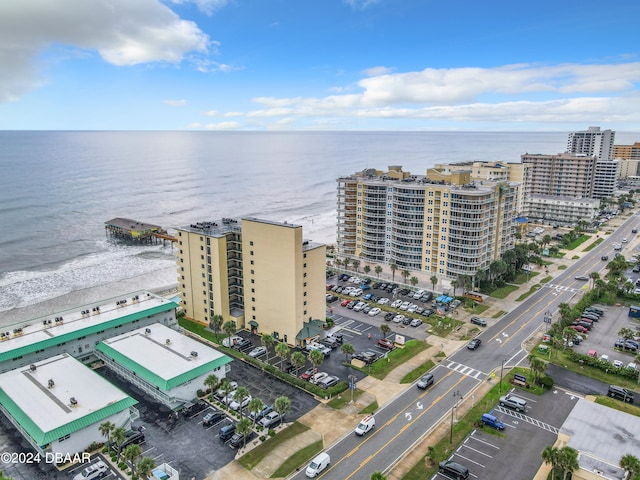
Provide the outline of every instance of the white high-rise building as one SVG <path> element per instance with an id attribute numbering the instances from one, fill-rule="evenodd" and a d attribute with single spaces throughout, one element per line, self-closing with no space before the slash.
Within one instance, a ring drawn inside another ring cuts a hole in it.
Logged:
<path id="1" fill-rule="evenodd" d="M 568 138 L 567 149 L 567 153 L 582 154 L 589 156 L 597 156 L 599 160 L 612 160 L 615 133 L 611 130 L 600 131 L 600 127 L 589 127 L 587 131 L 570 132 Z"/>

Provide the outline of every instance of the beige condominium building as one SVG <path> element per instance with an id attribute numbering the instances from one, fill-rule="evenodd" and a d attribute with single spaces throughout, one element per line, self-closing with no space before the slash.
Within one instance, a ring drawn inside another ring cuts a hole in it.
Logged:
<path id="1" fill-rule="evenodd" d="M 292 345 L 311 336 L 325 320 L 326 245 L 303 239 L 302 226 L 252 218 L 244 218 L 239 222 L 233 219 L 199 223 L 177 229 L 178 248 L 177 261 L 179 288 L 186 317 L 208 325 L 214 315 L 221 315 L 225 321 L 233 320 L 239 328 L 245 328 L 259 334 L 271 334 L 275 338 Z"/>
<path id="2" fill-rule="evenodd" d="M 337 247 L 340 254 L 372 263 L 396 264 L 399 269 L 418 270 L 444 278 L 455 278 L 465 275 L 473 276 L 514 246 L 516 206 L 518 195 L 518 184 L 507 181 L 472 181 L 470 169 L 461 169 L 448 172 L 430 168 L 425 175 L 413 175 L 403 171 L 401 166 L 390 166 L 387 172 L 370 169 L 337 179 Z"/>
<path id="3" fill-rule="evenodd" d="M 521 156 L 521 163 L 531 165 L 527 188 L 529 195 L 547 195 L 577 198 L 592 198 L 594 181 L 596 174 L 596 168 L 597 158 L 593 156 L 578 155 L 565 153 L 551 155 L 547 154 L 525 154 Z"/>

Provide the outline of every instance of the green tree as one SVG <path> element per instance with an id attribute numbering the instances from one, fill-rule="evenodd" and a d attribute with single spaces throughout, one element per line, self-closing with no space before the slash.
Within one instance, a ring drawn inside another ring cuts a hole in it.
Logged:
<path id="1" fill-rule="evenodd" d="M 308 359 L 309 357 L 309 360 L 316 369 L 321 365 L 324 360 L 325 356 L 324 356 L 323 352 L 320 351 L 315 349 L 312 349 L 309 354 Z"/>
<path id="2" fill-rule="evenodd" d="M 368 275 L 371 271 L 371 267 L 369 265 L 365 265 L 363 269 L 364 273 Z"/>
<path id="3" fill-rule="evenodd" d="M 376 265 L 374 269 L 374 270 L 377 275 L 379 279 L 381 274 L 383 270 L 381 266 L 380 265 Z"/>
<path id="4" fill-rule="evenodd" d="M 540 378 L 544 373 L 547 367 L 547 363 L 540 358 L 532 354 L 530 354 L 527 358 L 530 364 L 530 368 L 534 375 L 534 385 L 537 384 Z"/>
<path id="5" fill-rule="evenodd" d="M 210 327 L 214 332 L 216 336 L 216 342 L 220 341 L 218 336 L 222 328 L 223 323 L 224 319 L 222 315 L 215 315 L 211 318 L 210 323 Z"/>
<path id="6" fill-rule="evenodd" d="M 204 379 L 203 383 L 205 387 L 211 391 L 211 393 L 215 393 L 216 390 L 220 387 L 221 381 L 215 374 L 210 374 Z"/>
<path id="7" fill-rule="evenodd" d="M 260 398 L 254 397 L 248 402 L 247 410 L 253 417 L 253 426 L 254 428 L 256 423 L 258 414 L 265 408 L 264 402 Z"/>
<path id="8" fill-rule="evenodd" d="M 281 423 L 284 423 L 284 418 L 285 414 L 289 412 L 291 403 L 289 398 L 283 395 L 276 398 L 274 402 L 273 407 L 276 412 L 280 414 L 281 419 Z"/>
<path id="9" fill-rule="evenodd" d="M 267 350 L 266 355 L 266 361 L 268 364 L 269 360 L 269 352 L 271 348 L 272 348 L 276 341 L 270 334 L 263 334 L 261 337 L 261 343 L 265 346 Z"/>
<path id="10" fill-rule="evenodd" d="M 390 332 L 391 334 L 391 328 L 388 324 L 384 323 L 382 323 L 379 328 L 381 331 L 383 336 L 386 338 L 386 337 Z"/>
<path id="11" fill-rule="evenodd" d="M 398 268 L 398 267 L 396 263 L 391 263 L 389 267 L 392 272 L 392 282 L 395 281 L 395 273 Z"/>
<path id="12" fill-rule="evenodd" d="M 120 459 L 122 443 L 126 440 L 126 430 L 122 427 L 118 427 L 113 430 L 111 436 L 114 443 L 117 448 L 117 459 Z"/>
<path id="13" fill-rule="evenodd" d="M 618 333 L 619 336 L 622 337 L 625 342 L 623 344 L 623 351 L 626 350 L 626 341 L 629 340 L 633 339 L 635 334 L 634 331 L 629 328 L 626 327 L 621 329 Z"/>
<path id="14" fill-rule="evenodd" d="M 357 274 L 358 271 L 358 268 L 361 262 L 357 259 L 355 259 L 351 262 Z"/>
<path id="15" fill-rule="evenodd" d="M 235 400 L 240 406 L 238 410 L 241 420 L 243 417 L 243 411 L 242 404 L 246 399 L 250 397 L 250 393 L 247 387 L 241 386 L 235 392 L 233 396 L 233 400 Z"/>
<path id="16" fill-rule="evenodd" d="M 377 471 L 371 474 L 370 480 L 387 480 L 387 477 L 380 472 L 381 471 Z"/>
<path id="17" fill-rule="evenodd" d="M 237 329 L 235 321 L 231 320 L 225 322 L 222 328 L 225 333 L 228 337 L 228 343 L 229 347 L 232 347 L 231 340 L 231 336 L 235 333 Z"/>
<path id="18" fill-rule="evenodd" d="M 106 437 L 108 446 L 110 443 L 110 438 L 111 434 L 114 430 L 117 427 L 112 422 L 108 421 L 104 422 L 99 425 L 99 430 L 100 434 Z"/>
<path id="19" fill-rule="evenodd" d="M 555 469 L 558 465 L 559 459 L 559 452 L 558 448 L 549 445 L 542 451 L 542 458 L 545 464 L 550 464 L 552 469 L 551 472 L 551 479 L 554 480 Z"/>
<path id="20" fill-rule="evenodd" d="M 296 376 L 297 374 L 299 369 L 303 367 L 304 366 L 306 362 L 306 358 L 302 352 L 298 351 L 294 351 L 291 357 L 291 361 L 292 365 L 296 370 Z"/>
<path id="21" fill-rule="evenodd" d="M 416 276 L 412 276 L 409 280 L 412 286 L 415 287 L 419 282 L 418 278 Z"/>
<path id="22" fill-rule="evenodd" d="M 285 360 L 289 357 L 290 353 L 290 349 L 288 345 L 284 342 L 280 342 L 276 345 L 275 349 L 276 357 L 277 355 L 280 359 L 281 367 L 280 365 L 281 370 L 283 369 L 283 365 Z"/>
<path id="23" fill-rule="evenodd" d="M 136 444 L 130 444 L 125 448 L 123 452 L 123 456 L 124 460 L 128 462 L 131 467 L 132 471 L 132 476 L 135 476 L 136 472 L 136 463 L 137 459 L 141 456 L 142 450 L 140 446 Z"/>
<path id="24" fill-rule="evenodd" d="M 430 283 L 431 281 L 433 288 L 434 293 L 435 291 L 435 286 L 438 282 L 438 277 L 436 275 L 432 275 L 430 278 Z"/>
<path id="25" fill-rule="evenodd" d="M 348 258 L 344 258 L 343 260 L 343 264 L 345 268 L 345 270 L 349 268 L 348 267 L 351 262 L 352 261 Z"/>
<path id="26" fill-rule="evenodd" d="M 626 454 L 621 457 L 620 461 L 619 466 L 625 470 L 629 475 L 625 478 L 634 479 L 640 475 L 640 460 L 636 457 L 630 454 Z"/>
<path id="27" fill-rule="evenodd" d="M 341 347 L 341 352 L 345 354 L 345 361 L 347 361 L 349 356 L 351 356 L 355 353 L 355 349 L 352 343 L 344 343 Z"/>
<path id="28" fill-rule="evenodd" d="M 224 378 L 221 383 L 220 388 L 221 393 L 222 391 L 223 397 L 223 398 L 226 410 L 228 411 L 230 402 L 228 398 L 232 391 L 233 392 L 235 388 L 227 378 Z"/>
<path id="29" fill-rule="evenodd" d="M 566 480 L 567 476 L 572 474 L 576 470 L 579 468 L 578 457 L 578 452 L 574 449 L 570 447 L 566 446 L 560 449 L 558 453 L 558 464 L 563 472 L 563 480 Z"/>
<path id="30" fill-rule="evenodd" d="M 143 457 L 137 464 L 138 473 L 140 478 L 147 479 L 151 476 L 152 472 L 156 467 L 156 463 L 154 459 L 150 457 Z"/>
<path id="31" fill-rule="evenodd" d="M 236 425 L 236 432 L 243 435 L 243 447 L 247 446 L 246 445 L 246 441 L 252 431 L 253 426 L 251 421 L 246 418 L 241 418 L 239 422 Z"/>
<path id="32" fill-rule="evenodd" d="M 456 289 L 460 287 L 460 282 L 456 279 L 454 279 L 450 282 L 453 289 L 453 295 L 455 298 L 456 294 Z"/>
<path id="33" fill-rule="evenodd" d="M 405 269 L 403 269 L 401 273 L 402 276 L 405 284 L 407 283 L 407 280 L 408 278 L 411 274 L 409 270 Z"/>

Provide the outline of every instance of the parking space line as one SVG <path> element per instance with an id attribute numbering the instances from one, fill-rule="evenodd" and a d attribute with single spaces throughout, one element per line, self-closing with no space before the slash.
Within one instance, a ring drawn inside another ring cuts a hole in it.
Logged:
<path id="1" fill-rule="evenodd" d="M 476 430 L 474 430 L 471 434 L 469 438 L 470 438 L 483 444 L 489 446 L 498 450 L 501 448 L 496 445 L 494 445 L 482 439 L 475 436 Z"/>
<path id="2" fill-rule="evenodd" d="M 462 446 L 461 446 L 456 450 L 455 455 L 461 457 L 461 458 L 470 462 L 483 468 L 486 468 L 486 466 L 482 464 L 464 456 L 459 453 L 458 453 L 461 447 L 462 449 Z"/>
<path id="3" fill-rule="evenodd" d="M 541 429 L 548 431 L 557 435 L 558 431 L 558 428 L 540 421 L 536 419 L 520 413 L 509 410 L 497 405 L 496 410 L 502 413 L 526 422 L 535 426 Z"/>
<path id="4" fill-rule="evenodd" d="M 348 328 L 346 328 L 342 327 L 342 329 L 351 333 L 355 335 L 361 335 L 363 334 L 359 331 Z"/>
<path id="5" fill-rule="evenodd" d="M 470 437 L 466 437 L 468 438 L 462 443 L 462 446 L 477 453 L 487 457 L 489 458 L 493 458 L 492 456 L 475 448 L 468 445 L 467 442 Z"/>

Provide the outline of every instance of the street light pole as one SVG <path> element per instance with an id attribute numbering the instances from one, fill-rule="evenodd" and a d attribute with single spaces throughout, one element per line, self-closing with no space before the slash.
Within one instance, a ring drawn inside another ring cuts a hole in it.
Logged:
<path id="1" fill-rule="evenodd" d="M 455 409 L 460 401 L 462 400 L 463 396 L 459 391 L 455 391 L 453 394 L 454 399 L 458 398 L 458 399 L 454 404 L 452 407 L 451 414 L 450 435 L 450 444 L 452 443 L 453 439 L 453 433 L 454 413 Z"/>
<path id="2" fill-rule="evenodd" d="M 501 390 L 503 378 L 503 372 L 504 366 L 506 359 L 503 359 L 501 363 L 501 370 L 499 388 L 499 395 L 501 395 Z"/>

